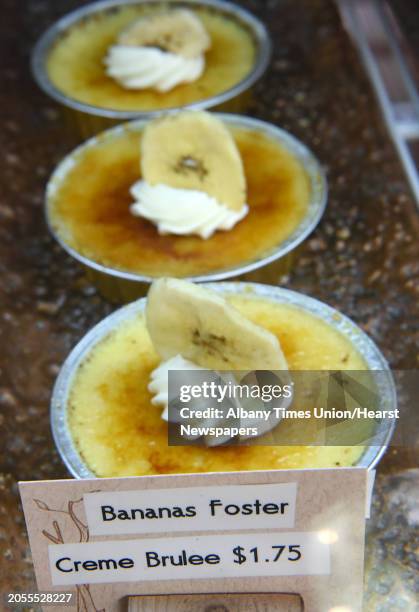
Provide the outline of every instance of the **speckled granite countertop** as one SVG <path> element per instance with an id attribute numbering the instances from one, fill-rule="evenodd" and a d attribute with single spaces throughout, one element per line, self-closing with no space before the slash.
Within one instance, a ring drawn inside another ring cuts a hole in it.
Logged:
<path id="1" fill-rule="evenodd" d="M 382 123 L 373 95 L 331 0 L 249 0 L 241 2 L 267 21 L 276 44 L 271 69 L 258 87 L 258 96 L 249 112 L 293 132 L 313 149 L 325 165 L 330 183 L 330 202 L 323 222 L 304 246 L 297 266 L 283 284 L 326 301 L 353 318 L 378 344 L 394 368 L 417 368 L 419 272 L 418 216 L 400 166 Z M 48 406 L 51 387 L 62 360 L 85 331 L 113 309 L 88 284 L 77 265 L 52 241 L 46 230 L 42 210 L 44 186 L 52 167 L 73 145 L 63 131 L 57 107 L 36 88 L 29 73 L 29 52 L 37 36 L 57 17 L 82 3 L 75 0 L 29 0 L 22 2 L 3 0 L 0 26 L 2 83 L 0 89 L 2 171 L 0 175 L 0 474 L 0 592 L 29 589 L 35 585 L 23 518 L 19 505 L 16 482 L 21 479 L 52 479 L 67 476 L 54 447 L 49 429 Z M 415 582 L 415 535 L 419 522 L 417 497 L 419 474 L 413 451 L 390 450 L 380 464 L 367 543 L 366 611 L 414 610 Z"/>

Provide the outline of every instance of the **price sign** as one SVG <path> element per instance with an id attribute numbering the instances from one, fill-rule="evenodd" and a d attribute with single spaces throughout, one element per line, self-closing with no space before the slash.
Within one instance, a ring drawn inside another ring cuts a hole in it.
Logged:
<path id="1" fill-rule="evenodd" d="M 251 576 L 330 575 L 330 543 L 323 541 L 321 532 L 306 533 L 250 534 L 167 538 L 122 541 L 110 541 L 87 544 L 65 544 L 48 547 L 52 582 L 54 586 L 63 586 L 89 583 L 132 582 L 162 580 Z"/>
<path id="2" fill-rule="evenodd" d="M 276 553 L 271 558 L 269 555 L 269 550 L 264 553 L 266 556 L 265 561 L 270 562 L 271 561 L 275 563 L 280 560 L 281 556 L 285 550 L 287 561 L 292 562 L 298 562 L 302 557 L 301 544 L 290 545 L 276 544 L 269 547 Z M 259 547 L 254 547 L 248 550 L 244 547 L 239 545 L 233 548 L 234 562 L 240 565 L 249 562 L 259 563 Z"/>
<path id="3" fill-rule="evenodd" d="M 68 591 L 76 594 L 74 610 L 99 609 L 111 612 L 118 610 L 122 597 L 129 595 L 216 593 L 294 593 L 300 595 L 307 610 L 321 612 L 341 606 L 349 606 L 352 611 L 361 610 L 365 513 L 368 477 L 365 469 L 344 469 L 305 470 L 112 479 L 20 483 L 20 487 L 39 589 Z"/>

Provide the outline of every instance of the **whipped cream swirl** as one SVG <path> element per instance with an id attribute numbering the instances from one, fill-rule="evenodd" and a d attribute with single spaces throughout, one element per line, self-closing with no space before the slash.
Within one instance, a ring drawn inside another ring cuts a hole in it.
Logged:
<path id="1" fill-rule="evenodd" d="M 197 80 L 202 74 L 205 68 L 205 61 L 204 54 L 191 58 L 152 47 L 133 46 L 117 44 L 111 47 L 105 59 L 106 73 L 126 89 L 139 89 L 152 88 L 163 93 L 169 91 L 181 83 L 188 83 Z"/>
<path id="2" fill-rule="evenodd" d="M 135 200 L 130 209 L 133 215 L 143 217 L 154 223 L 160 234 L 197 235 L 204 239 L 208 239 L 218 230 L 229 231 L 248 214 L 249 209 L 246 203 L 240 211 L 235 211 L 220 203 L 205 192 L 196 190 L 175 188 L 163 184 L 151 185 L 145 181 L 140 180 L 131 187 L 131 194 Z"/>
<path id="3" fill-rule="evenodd" d="M 162 405 L 164 408 L 161 417 L 164 421 L 169 421 L 168 406 L 170 401 L 169 397 L 168 382 L 168 375 L 169 371 L 181 371 L 202 370 L 204 369 L 185 359 L 180 354 L 168 360 L 163 362 L 151 373 L 150 380 L 148 387 L 149 391 L 153 394 L 152 405 Z"/>
<path id="4" fill-rule="evenodd" d="M 198 370 L 208 372 L 208 370 L 197 365 L 179 355 L 172 358 L 162 362 L 151 374 L 148 389 L 153 395 L 152 405 L 162 405 L 163 411 L 160 417 L 167 422 L 180 423 L 185 422 L 177 411 L 177 402 L 172 403 L 178 397 L 169 397 L 169 390 L 168 377 L 169 371 L 184 372 L 185 376 L 184 385 L 190 384 L 189 371 Z M 226 434 L 217 436 L 203 434 L 209 428 L 223 427 L 228 430 L 229 420 L 222 417 L 220 418 L 195 418 L 191 424 L 198 429 L 199 433 L 187 435 L 184 431 L 181 436 L 189 440 L 196 440 L 202 437 L 206 446 L 219 446 L 231 440 L 233 436 Z M 257 435 L 238 435 L 239 440 L 244 440 L 261 436 L 275 428 L 282 419 L 273 410 L 262 423 L 261 418 L 243 417 L 236 420 L 234 426 L 239 428 L 248 429 L 253 428 L 257 429 Z M 250 411 L 267 410 L 261 400 L 253 399 L 243 399 L 239 402 L 237 398 L 231 398 L 230 401 L 233 407 Z M 238 381 L 232 372 L 219 372 L 218 374 L 225 384 L 231 383 L 236 386 Z M 276 407 L 284 411 L 290 406 L 293 400 L 293 392 L 289 397 L 284 397 L 276 402 Z M 171 403 L 170 418 L 168 407 Z M 291 381 L 289 374 L 287 383 Z M 179 386 L 182 381 L 178 378 Z"/>

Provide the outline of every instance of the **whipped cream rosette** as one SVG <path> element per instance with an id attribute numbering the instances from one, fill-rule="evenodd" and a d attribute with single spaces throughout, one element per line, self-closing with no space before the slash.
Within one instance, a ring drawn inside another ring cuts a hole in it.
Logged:
<path id="1" fill-rule="evenodd" d="M 277 338 L 267 330 L 244 317 L 222 297 L 205 288 L 183 280 L 171 279 L 159 279 L 153 283 L 147 298 L 146 315 L 147 328 L 154 347 L 163 361 L 151 374 L 149 390 L 153 395 L 152 403 L 163 407 L 162 419 L 177 423 L 182 422 L 176 397 L 170 397 L 168 379 L 169 371 L 176 371 L 180 381 L 190 385 L 190 372 L 203 371 L 216 382 L 236 388 L 241 384 L 247 387 L 255 377 L 253 370 L 277 371 L 281 370 L 289 385 L 290 379 L 287 363 Z M 262 423 L 259 418 L 240 417 L 240 411 L 247 412 L 246 408 L 264 408 L 264 402 L 252 399 L 240 399 L 233 394 L 228 397 L 218 415 L 207 418 L 192 418 L 192 424 L 201 428 L 222 427 L 229 424 L 228 409 L 233 407 L 239 416 L 234 420 L 238 428 L 257 428 L 258 436 L 272 430 L 281 419 L 274 412 Z M 219 436 L 202 435 L 204 443 L 209 446 L 217 446 L 229 441 L 232 436 L 227 433 Z M 292 401 L 292 396 L 281 398 L 274 406 L 285 411 Z M 201 398 L 194 404 L 204 409 L 208 406 Z M 200 438 L 202 434 L 182 436 L 191 440 Z M 249 439 L 251 435 L 240 435 L 240 439 Z M 236 375 L 241 371 L 241 379 Z"/>
<path id="2" fill-rule="evenodd" d="M 205 53 L 211 45 L 210 37 L 199 18 L 189 9 L 171 9 L 164 12 L 146 16 L 133 23 L 121 33 L 116 44 L 109 48 L 105 61 L 107 75 L 115 79 L 125 89 L 154 89 L 162 93 L 167 92 L 181 84 L 196 81 L 205 71 Z"/>
<path id="3" fill-rule="evenodd" d="M 247 215 L 249 209 L 246 203 L 246 181 L 242 160 L 232 135 L 220 120 L 207 112 L 185 111 L 152 121 L 145 129 L 141 145 L 141 165 L 142 179 L 132 186 L 131 193 L 135 200 L 131 208 L 132 215 L 143 217 L 155 224 L 160 234 L 197 235 L 207 240 L 218 230 L 229 231 Z"/>

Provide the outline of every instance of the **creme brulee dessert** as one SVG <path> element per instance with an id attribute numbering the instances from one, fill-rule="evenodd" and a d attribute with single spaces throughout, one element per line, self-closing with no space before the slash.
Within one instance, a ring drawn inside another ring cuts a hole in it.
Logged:
<path id="1" fill-rule="evenodd" d="M 167 381 L 158 373 L 165 369 L 190 369 L 201 367 L 225 369 L 316 370 L 366 370 L 367 364 L 348 338 L 330 324 L 302 307 L 241 291 L 236 294 L 217 292 L 181 280 L 161 279 L 153 283 L 144 311 L 128 318 L 108 332 L 83 359 L 71 379 L 66 408 L 71 436 L 80 455 L 91 471 L 101 477 L 201 472 L 213 472 L 351 466 L 357 462 L 365 449 L 361 446 L 265 446 L 169 447 L 167 437 Z M 292 443 L 295 435 L 295 423 L 285 419 L 278 425 L 282 440 Z M 311 419 L 298 423 L 299 427 L 312 427 Z"/>
<path id="2" fill-rule="evenodd" d="M 257 52 L 256 43 L 251 31 L 228 11 L 197 4 L 171 6 L 168 2 L 118 5 L 88 14 L 68 27 L 54 42 L 47 56 L 47 74 L 54 87 L 71 99 L 96 107 L 121 111 L 153 111 L 161 109 L 178 108 L 213 97 L 234 87 L 250 74 L 255 64 Z"/>
<path id="3" fill-rule="evenodd" d="M 166 116 L 147 123 L 141 122 L 126 125 L 107 132 L 78 149 L 58 168 L 49 185 L 47 203 L 49 223 L 62 245 L 94 263 L 113 270 L 151 277 L 166 276 L 195 277 L 233 269 L 244 264 L 259 261 L 276 250 L 296 233 L 306 217 L 314 197 L 315 181 L 274 127 L 245 118 L 223 115 L 223 120 L 206 112 L 189 111 Z"/>

